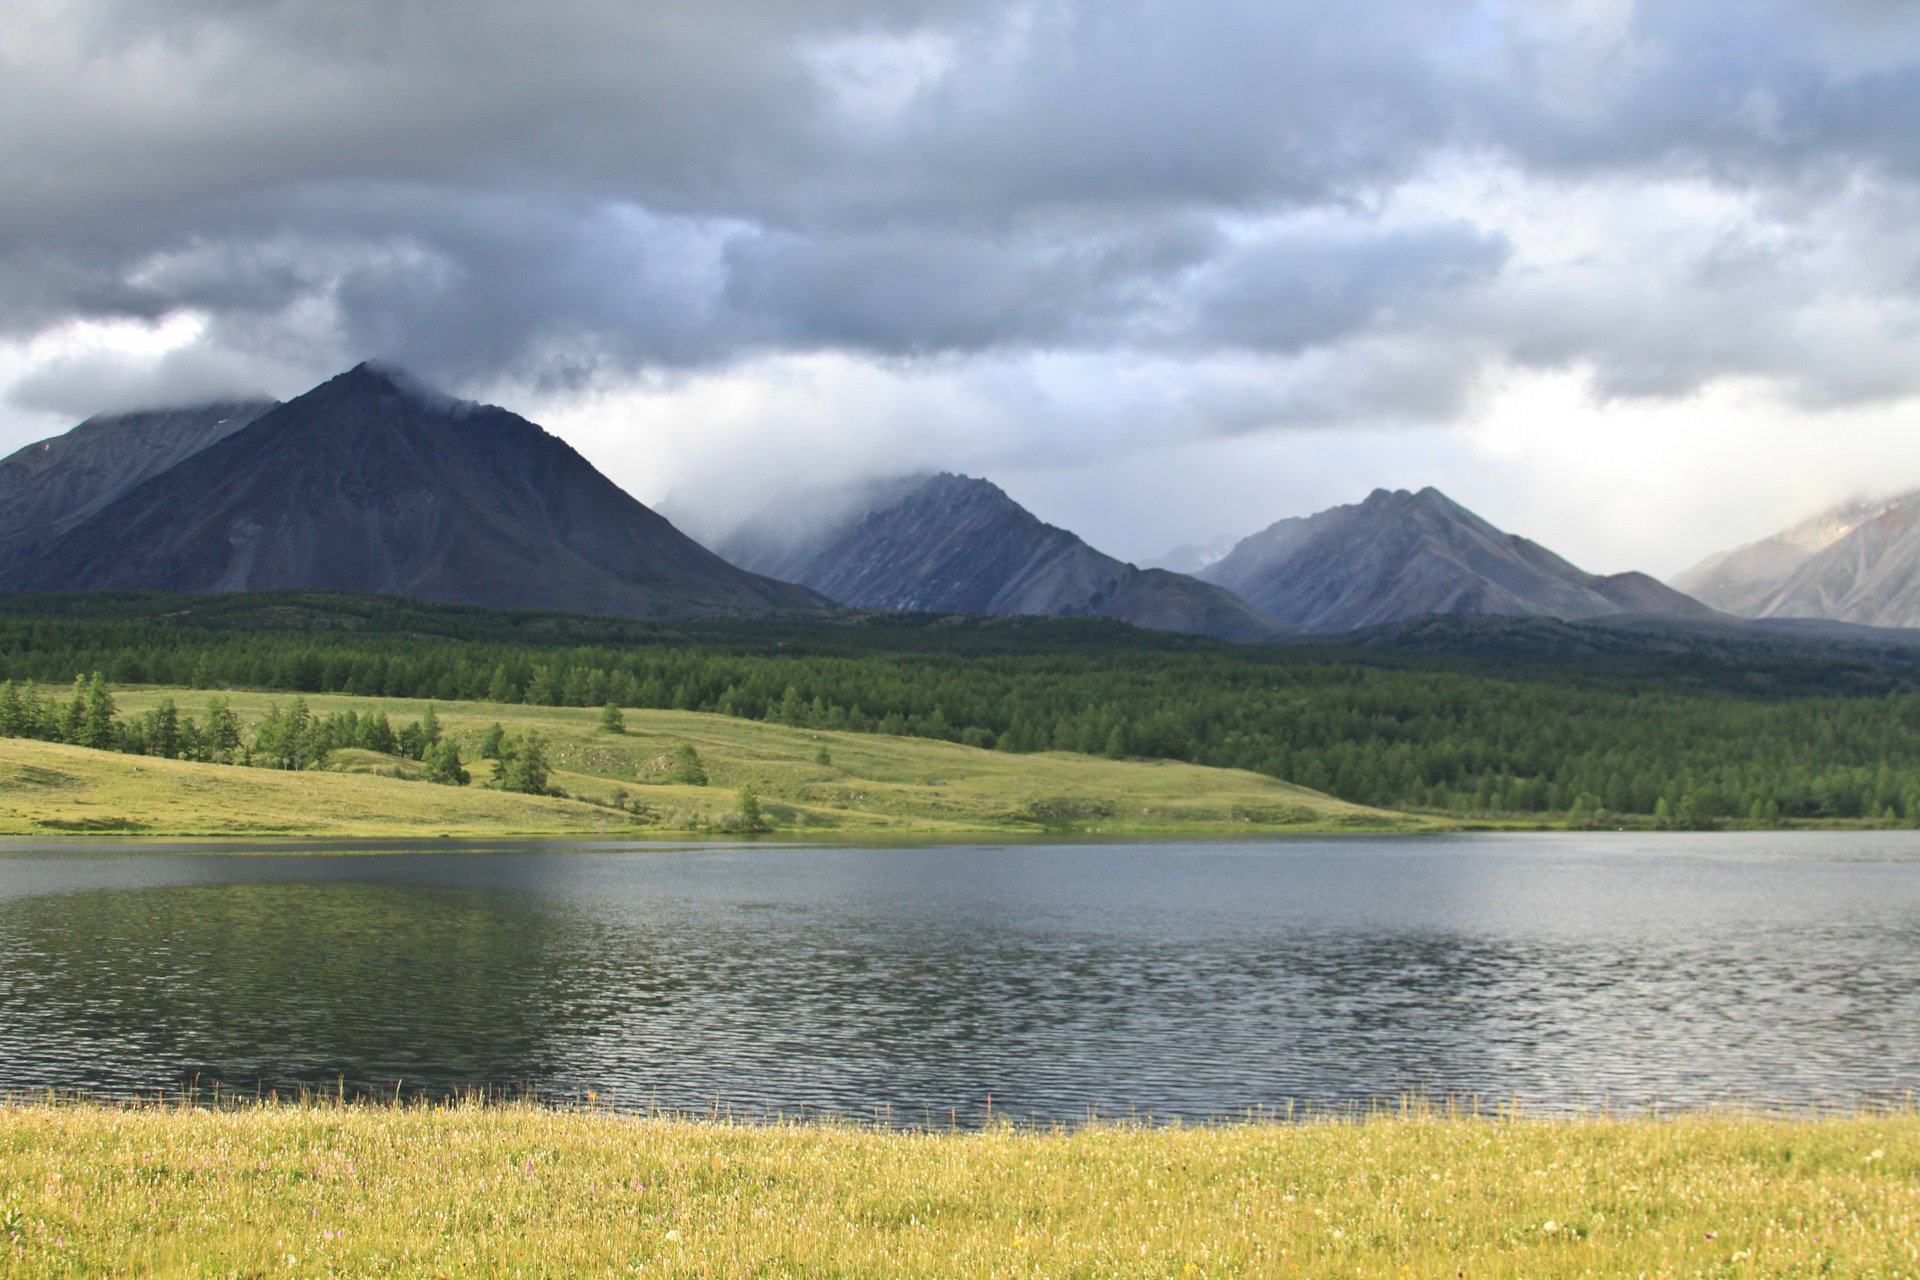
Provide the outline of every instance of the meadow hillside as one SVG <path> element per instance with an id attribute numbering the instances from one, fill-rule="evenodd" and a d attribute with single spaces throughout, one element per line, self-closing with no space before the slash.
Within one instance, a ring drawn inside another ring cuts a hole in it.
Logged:
<path id="1" fill-rule="evenodd" d="M 1920 824 L 1920 652 L 1897 644 L 1611 629 L 1539 620 L 1438 618 L 1339 645 L 1252 646 L 1127 627 L 1107 619 L 1005 618 L 909 613 L 668 623 L 479 609 L 342 593 L 281 592 L 199 597 L 112 593 L 0 598 L 0 679 L 58 699 L 95 672 L 118 688 L 146 684 L 532 706 L 705 712 L 810 731 L 949 742 L 1027 758 L 1065 752 L 1251 771 L 1358 805 L 1500 822 L 1686 828 Z M 0 704 L 0 734 L 77 742 L 43 717 L 9 729 Z"/>
<path id="2" fill-rule="evenodd" d="M 567 1276 L 1116 1277 L 1191 1280 L 1231 1276 L 1404 1278 L 1409 1277 L 1911 1277 L 1920 1271 L 1920 1126 L 1911 1113 L 1806 1121 L 1731 1115 L 1660 1120 L 1485 1120 L 1419 1116 L 1298 1124 L 911 1132 L 817 1125 L 751 1127 L 520 1107 L 249 1106 L 237 1110 L 39 1106 L 0 1108 L 0 1276 Z"/>
<path id="3" fill-rule="evenodd" d="M 753 789 L 765 830 L 785 834 L 835 836 L 1058 831 L 1217 833 L 1221 832 L 1425 829 L 1432 821 L 1359 806 L 1255 773 L 1161 760 L 1112 760 L 1063 752 L 1012 755 L 940 740 L 806 729 L 695 712 L 628 710 L 621 734 L 601 729 L 599 709 L 447 701 L 434 704 L 444 738 L 458 744 L 474 783 L 461 788 L 423 781 L 421 764 L 394 754 L 352 749 L 330 752 L 318 767 L 295 771 L 190 762 L 21 739 L 0 739 L 0 832 L 282 835 L 496 834 L 525 833 L 632 835 L 680 832 L 745 832 L 739 788 Z M 548 743 L 550 796 L 532 796 L 488 789 L 494 763 L 480 758 L 484 737 L 495 722 L 509 735 L 538 734 Z M 314 715 L 383 713 L 395 727 L 425 715 L 425 701 L 238 692 L 221 695 L 248 729 L 299 699 Z M 135 719 L 170 698 L 185 715 L 202 715 L 210 694 L 150 687 L 113 693 L 122 719 Z M 677 754 L 693 746 L 707 775 L 706 785 L 687 785 Z"/>

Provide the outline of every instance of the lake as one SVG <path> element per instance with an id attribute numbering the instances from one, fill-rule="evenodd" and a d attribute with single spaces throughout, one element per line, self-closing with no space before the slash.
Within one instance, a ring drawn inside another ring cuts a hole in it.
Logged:
<path id="1" fill-rule="evenodd" d="M 1349 1105 L 1419 1093 L 1555 1111 L 1739 1102 L 1851 1104 L 1899 1099 L 1920 1085 L 1920 832 L 1722 834 L 1520 834 L 1182 842 L 949 844 L 902 847 L 423 843 L 373 852 L 304 845 L 299 853 L 132 852 L 111 843 L 0 842 L 0 1092 L 52 1088 L 118 1096 L 184 1088 L 430 1095 L 471 1088 L 743 1117 L 829 1113 L 909 1124 L 976 1124 L 990 1113 L 1048 1121 L 1131 1116 L 1210 1118 Z"/>

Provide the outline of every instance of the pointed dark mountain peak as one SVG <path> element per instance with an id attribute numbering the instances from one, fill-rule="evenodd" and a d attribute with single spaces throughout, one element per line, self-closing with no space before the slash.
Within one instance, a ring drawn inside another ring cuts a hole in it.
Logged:
<path id="1" fill-rule="evenodd" d="M 847 605 L 898 610 L 1112 617 L 1148 628 L 1196 632 L 1236 640 L 1274 639 L 1281 632 L 1230 593 L 1181 574 L 1136 568 L 1096 551 L 1070 532 L 1045 523 L 988 480 L 944 472 L 933 476 L 864 486 L 859 502 L 824 494 L 768 509 L 719 546 L 737 564 L 810 586 Z M 811 503 L 830 513 L 823 516 L 805 508 Z"/>
<path id="2" fill-rule="evenodd" d="M 743 572 L 693 542 L 609 481 L 568 445 L 507 410 L 453 400 L 383 365 L 363 364 L 266 413 L 139 484 L 24 556 L 0 566 L 0 591 L 135 588 L 183 593 L 320 588 L 389 593 L 457 603 L 636 616 L 822 607 L 830 603 L 813 592 Z"/>
<path id="3" fill-rule="evenodd" d="M 1362 502 L 1280 521 L 1247 539 L 1197 576 L 1233 590 L 1275 621 L 1312 632 L 1340 632 L 1428 613 L 1465 613 L 1582 618 L 1624 613 L 1688 616 L 1710 613 L 1703 605 L 1640 574 L 1592 575 L 1580 570 L 1536 543 L 1504 532 L 1430 485 L 1418 491 L 1376 489 Z"/>
<path id="4" fill-rule="evenodd" d="M 310 391 L 306 395 L 339 400 L 396 401 L 439 416 L 458 417 L 486 411 L 508 412 L 497 407 L 454 397 L 432 386 L 398 365 L 370 360 L 362 363 Z"/>

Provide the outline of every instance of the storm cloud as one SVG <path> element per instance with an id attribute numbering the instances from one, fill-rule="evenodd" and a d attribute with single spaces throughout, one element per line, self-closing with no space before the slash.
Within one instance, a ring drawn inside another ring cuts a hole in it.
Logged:
<path id="1" fill-rule="evenodd" d="M 436 3 L 427 0 L 26 0 L 0 16 L 0 339 L 12 344 L 0 373 L 13 406 L 68 413 L 240 391 L 293 392 L 361 357 L 387 358 L 453 390 L 602 388 L 815 355 L 994 377 L 1026 357 L 1190 370 L 1178 439 L 1305 425 L 1445 424 L 1467 413 L 1493 371 L 1581 370 L 1599 397 L 1675 399 L 1725 378 L 1762 378 L 1799 406 L 1889 402 L 1920 392 L 1920 250 L 1920 8 L 1881 0 L 1367 0 L 1341 5 L 1263 0 L 677 0 Z"/>

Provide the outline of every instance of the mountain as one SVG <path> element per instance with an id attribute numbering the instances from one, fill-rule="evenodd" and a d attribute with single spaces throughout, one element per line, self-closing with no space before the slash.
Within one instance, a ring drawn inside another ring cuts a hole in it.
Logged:
<path id="1" fill-rule="evenodd" d="M 390 371 L 364 364 L 200 447 L 0 565 L 0 592 L 137 589 L 185 594 L 299 588 L 389 593 L 453 603 L 633 616 L 823 608 L 831 603 L 812 591 L 742 571 L 704 549 L 609 481 L 566 444 L 507 410 L 450 400 Z"/>
<path id="2" fill-rule="evenodd" d="M 1184 574 L 1195 574 L 1225 557 L 1240 540 L 1230 535 L 1220 535 L 1205 544 L 1183 544 L 1175 547 L 1148 563 L 1147 567 L 1160 568 Z"/>
<path id="3" fill-rule="evenodd" d="M 1920 627 L 1920 492 L 1882 504 L 1843 534 L 1804 559 L 1770 590 L 1747 606 L 1746 612 L 1758 619 L 1820 619 L 1885 628 Z"/>
<path id="4" fill-rule="evenodd" d="M 278 403 L 269 400 L 218 403 L 192 408 L 94 416 L 61 436 L 31 444 L 0 461 L 0 556 L 30 555 L 30 545 L 61 533 L 138 484 L 251 423 Z"/>
<path id="5" fill-rule="evenodd" d="M 1624 613 L 1685 617 L 1711 614 L 1705 606 L 1641 573 L 1592 576 L 1529 540 L 1505 533 L 1429 486 L 1419 492 L 1376 490 L 1361 503 L 1332 508 L 1314 515 L 1282 520 L 1242 541 L 1225 558 L 1200 571 L 1199 578 L 1229 588 L 1273 620 L 1308 632 L 1342 632 L 1424 614 L 1493 614 L 1577 619 Z"/>
<path id="6" fill-rule="evenodd" d="M 763 513 L 717 547 L 723 556 L 744 567 L 804 584 L 846 605 L 897 610 L 1110 617 L 1149 629 L 1192 632 L 1238 641 L 1272 640 L 1283 632 L 1225 589 L 1162 570 L 1137 568 L 1094 550 L 1072 533 L 1041 522 L 989 481 L 951 474 L 904 478 L 787 503 Z"/>
<path id="7" fill-rule="evenodd" d="M 1849 534 L 1856 528 L 1920 494 L 1908 494 L 1896 499 L 1877 501 L 1856 500 L 1831 509 L 1769 537 L 1708 558 L 1670 580 L 1672 586 L 1720 610 L 1742 616 L 1761 616 L 1770 600 L 1802 565 Z"/>

